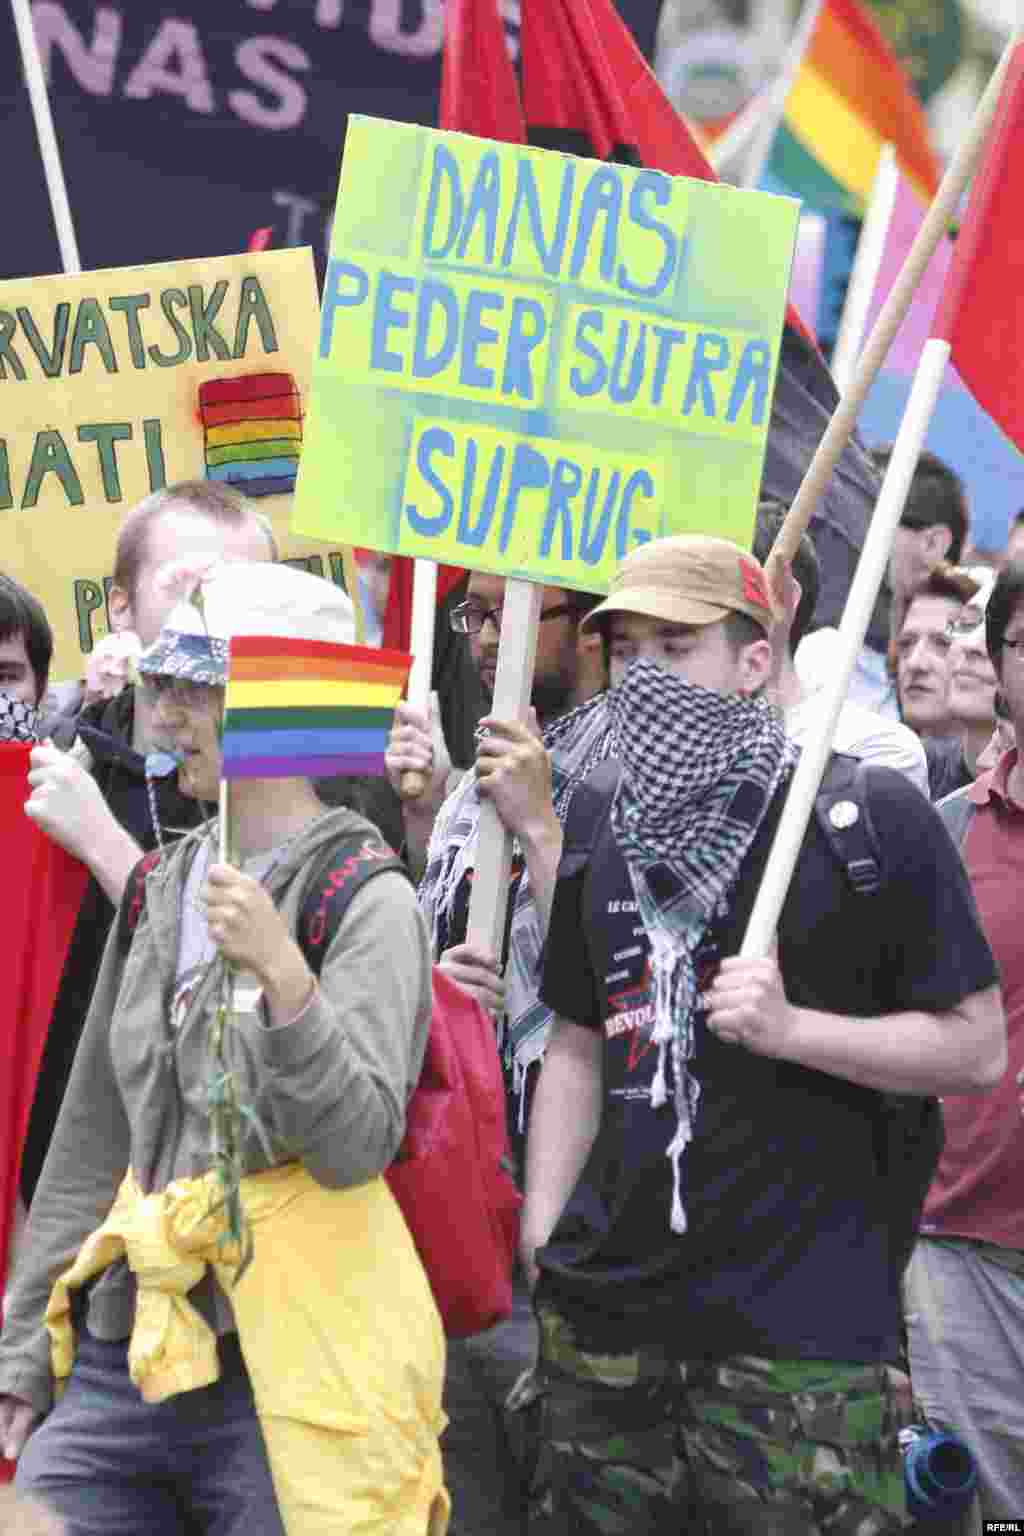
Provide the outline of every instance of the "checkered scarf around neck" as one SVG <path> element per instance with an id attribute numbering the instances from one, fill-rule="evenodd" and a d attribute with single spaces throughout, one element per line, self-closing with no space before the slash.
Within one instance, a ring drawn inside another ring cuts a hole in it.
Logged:
<path id="1" fill-rule="evenodd" d="M 515 896 L 506 969 L 506 1014 L 498 1032 L 506 1066 L 512 1070 L 513 1091 L 520 1094 L 520 1114 L 527 1067 L 542 1057 L 550 1030 L 551 1014 L 538 998 L 540 960 L 545 937 L 530 889 L 528 872 L 524 867 Z M 475 772 L 471 769 L 448 797 L 435 822 L 428 849 L 426 870 L 419 890 L 420 902 L 431 928 L 434 955 L 446 943 L 459 886 L 474 866 L 481 801 Z M 550 724 L 543 731 L 543 741 L 551 756 L 553 805 L 558 821 L 563 824 L 575 789 L 613 750 L 606 696 L 603 692 Z"/>
<path id="2" fill-rule="evenodd" d="M 0 691 L 0 742 L 17 743 L 34 743 L 38 741 L 41 713 L 38 707 L 24 702 Z"/>
<path id="3" fill-rule="evenodd" d="M 655 998 L 654 1040 L 659 1052 L 649 1100 L 655 1109 L 667 1102 L 666 1065 L 671 1051 L 677 1129 L 667 1152 L 673 1167 L 672 1231 L 685 1232 L 686 1218 L 681 1188 L 681 1159 L 693 1136 L 700 1089 L 691 1067 L 696 989 L 695 955 L 718 907 L 731 890 L 767 808 L 796 761 L 797 750 L 787 739 L 779 714 L 765 702 L 724 695 L 686 682 L 643 658 L 630 664 L 620 685 L 608 695 L 614 747 L 622 769 L 611 811 L 612 829 L 627 864 L 642 920 L 650 942 Z"/>

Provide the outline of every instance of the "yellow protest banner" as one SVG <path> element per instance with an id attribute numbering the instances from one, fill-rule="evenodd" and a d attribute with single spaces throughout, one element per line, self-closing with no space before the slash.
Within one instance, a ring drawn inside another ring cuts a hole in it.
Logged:
<path id="1" fill-rule="evenodd" d="M 341 555 L 295 538 L 288 527 L 318 325 L 316 281 L 308 248 L 0 282 L 0 513 L 2 568 L 40 598 L 55 632 L 54 679 L 80 676 L 83 656 L 106 631 L 105 600 L 121 516 L 152 490 L 186 479 L 210 477 L 256 498 L 274 525 L 284 555 L 303 560 L 340 581 Z"/>
<path id="2" fill-rule="evenodd" d="M 749 543 L 762 470 L 798 214 L 794 200 L 409 125 L 353 116 L 349 121 L 294 512 L 294 526 L 304 533 L 558 586 L 603 591 L 619 559 L 637 544 L 673 532 L 712 531 Z"/>

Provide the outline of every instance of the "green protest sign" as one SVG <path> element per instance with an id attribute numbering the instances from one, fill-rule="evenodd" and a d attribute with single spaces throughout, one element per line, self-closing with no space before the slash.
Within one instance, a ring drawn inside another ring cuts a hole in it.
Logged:
<path id="1" fill-rule="evenodd" d="M 762 469 L 799 207 L 793 200 L 408 125 L 354 116 L 349 124 L 293 518 L 302 533 L 565 587 L 602 591 L 621 557 L 639 542 L 693 529 L 749 542 Z"/>

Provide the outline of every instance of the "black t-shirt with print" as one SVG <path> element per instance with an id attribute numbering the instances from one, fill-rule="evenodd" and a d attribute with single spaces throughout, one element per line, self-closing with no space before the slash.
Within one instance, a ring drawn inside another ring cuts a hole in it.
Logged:
<path id="1" fill-rule="evenodd" d="M 723 1043 L 707 1030 L 698 1004 L 693 1067 L 701 1092 L 693 1140 L 682 1157 L 682 1190 L 688 1225 L 683 1235 L 669 1229 L 673 1174 L 666 1150 L 676 1128 L 670 1064 L 666 1106 L 652 1110 L 649 1093 L 656 1064 L 649 942 L 638 914 L 630 877 L 607 820 L 615 767 L 609 763 L 577 792 L 570 815 L 549 932 L 541 997 L 556 1013 L 604 1035 L 604 1110 L 598 1145 L 607 1228 L 587 1249 L 555 1241 L 540 1253 L 543 1293 L 573 1324 L 581 1348 L 617 1352 L 645 1345 L 685 1357 L 750 1353 L 853 1361 L 891 1358 L 896 1346 L 898 1275 L 880 1152 L 883 1097 L 840 1078 Z M 998 979 L 958 856 L 933 810 L 910 782 L 892 770 L 874 767 L 867 772 L 868 800 L 885 866 L 880 892 L 858 894 L 812 818 L 779 925 L 780 962 L 790 1002 L 851 1017 L 913 1009 L 943 1011 Z M 762 822 L 731 899 L 709 930 L 697 960 L 699 986 L 706 986 L 721 959 L 738 951 L 781 808 L 781 794 Z"/>

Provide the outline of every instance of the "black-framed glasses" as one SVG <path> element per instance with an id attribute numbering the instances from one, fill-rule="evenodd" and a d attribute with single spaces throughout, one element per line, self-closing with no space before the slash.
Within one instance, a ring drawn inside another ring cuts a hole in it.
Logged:
<path id="1" fill-rule="evenodd" d="M 500 632 L 502 612 L 501 606 L 486 608 L 470 599 L 454 607 L 450 613 L 450 627 L 454 632 L 465 635 L 478 634 L 489 620 Z M 566 602 L 542 611 L 539 616 L 541 622 L 575 612 L 574 604 Z"/>

